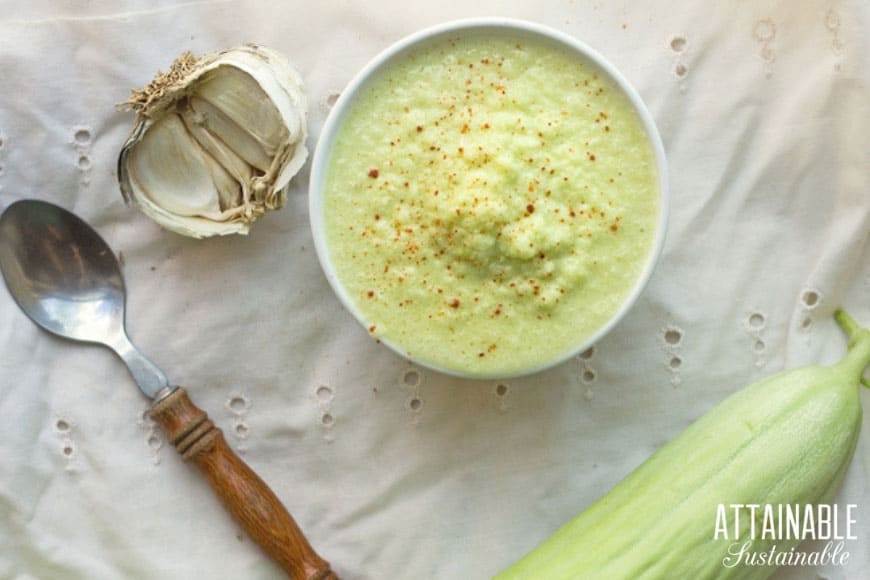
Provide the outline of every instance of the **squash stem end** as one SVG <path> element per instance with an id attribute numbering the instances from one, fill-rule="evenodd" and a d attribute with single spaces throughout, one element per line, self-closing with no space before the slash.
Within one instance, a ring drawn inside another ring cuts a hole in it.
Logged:
<path id="1" fill-rule="evenodd" d="M 862 374 L 870 362 L 870 330 L 862 327 L 850 316 L 842 309 L 837 309 L 834 314 L 836 320 L 848 337 L 848 344 L 849 352 L 841 363 L 854 371 L 858 374 L 860 383 L 870 389 L 870 380 Z"/>

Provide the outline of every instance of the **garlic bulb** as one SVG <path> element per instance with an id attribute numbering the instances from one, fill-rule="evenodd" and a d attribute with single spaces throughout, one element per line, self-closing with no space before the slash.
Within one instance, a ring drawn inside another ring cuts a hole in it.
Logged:
<path id="1" fill-rule="evenodd" d="M 246 234 L 253 222 L 267 211 L 280 208 L 285 204 L 287 185 L 306 161 L 307 109 L 301 76 L 280 54 L 261 46 L 248 45 L 198 57 L 186 53 L 177 58 L 167 73 L 161 73 L 143 89 L 135 91 L 121 107 L 136 111 L 135 125 L 121 152 L 118 170 L 120 184 L 125 200 L 135 203 L 144 213 L 167 229 L 196 238 L 237 233 Z"/>

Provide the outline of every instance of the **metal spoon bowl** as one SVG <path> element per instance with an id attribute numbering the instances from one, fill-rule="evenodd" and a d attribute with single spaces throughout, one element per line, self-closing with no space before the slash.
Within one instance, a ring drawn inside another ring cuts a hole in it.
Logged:
<path id="1" fill-rule="evenodd" d="M 112 251 L 102 238 L 85 222 L 70 212 L 53 204 L 36 200 L 21 200 L 10 205 L 0 217 L 0 267 L 12 296 L 23 311 L 41 327 L 57 335 L 79 341 L 102 344 L 114 350 L 124 361 L 143 393 L 151 399 L 158 399 L 170 393 L 167 379 L 163 372 L 131 343 L 125 328 L 125 288 L 119 265 Z"/>

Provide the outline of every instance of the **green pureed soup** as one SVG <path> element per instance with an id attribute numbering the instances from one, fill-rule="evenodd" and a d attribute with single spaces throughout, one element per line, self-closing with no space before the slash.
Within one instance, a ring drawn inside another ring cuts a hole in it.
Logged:
<path id="1" fill-rule="evenodd" d="M 423 364 L 459 374 L 484 377 L 521 373 L 568 355 L 615 316 L 639 280 L 653 250 L 660 213 L 660 192 L 654 152 L 643 126 L 629 99 L 597 66 L 568 49 L 533 37 L 483 33 L 446 38 L 409 52 L 366 83 L 339 128 L 327 165 L 322 204 L 326 244 L 337 278 L 373 336 L 380 338 Z"/>

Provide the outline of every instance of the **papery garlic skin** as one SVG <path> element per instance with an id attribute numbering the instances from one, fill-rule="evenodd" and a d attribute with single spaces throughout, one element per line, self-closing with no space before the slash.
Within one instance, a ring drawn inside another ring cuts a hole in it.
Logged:
<path id="1" fill-rule="evenodd" d="M 283 56 L 266 47 L 247 45 L 196 58 L 190 52 L 181 55 L 166 73 L 160 73 L 146 88 L 135 91 L 122 107 L 136 111 L 136 123 L 121 152 L 118 170 L 120 186 L 125 199 L 162 226 L 183 235 L 198 238 L 216 235 L 247 234 L 252 223 L 267 211 L 284 207 L 288 183 L 303 166 L 307 158 L 307 105 L 301 76 Z"/>

